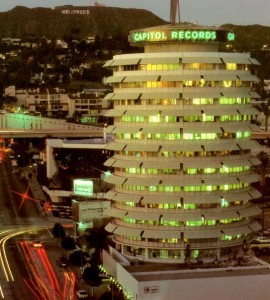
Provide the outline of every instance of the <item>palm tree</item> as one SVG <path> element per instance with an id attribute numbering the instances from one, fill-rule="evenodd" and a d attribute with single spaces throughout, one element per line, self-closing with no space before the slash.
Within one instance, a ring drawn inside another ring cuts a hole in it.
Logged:
<path id="1" fill-rule="evenodd" d="M 101 226 L 103 227 L 89 229 L 86 233 L 84 237 L 87 245 L 89 249 L 95 249 L 95 252 L 93 253 L 91 261 L 97 265 L 102 264 L 102 251 L 104 250 L 108 250 L 110 241 L 109 235 L 110 234 L 106 231 L 104 226 Z"/>
<path id="2" fill-rule="evenodd" d="M 265 130 L 267 133 L 268 129 L 268 122 L 270 115 L 270 107 L 269 109 L 270 103 L 270 99 L 266 99 L 266 102 L 263 102 L 259 104 L 254 105 L 254 107 L 258 109 L 259 111 L 263 113 L 265 118 L 264 123 Z"/>
<path id="3" fill-rule="evenodd" d="M 260 185 L 263 189 L 264 191 L 265 186 L 265 182 L 267 167 L 269 159 L 267 153 L 263 151 L 261 151 L 257 156 L 260 160 L 261 161 L 260 170 Z"/>

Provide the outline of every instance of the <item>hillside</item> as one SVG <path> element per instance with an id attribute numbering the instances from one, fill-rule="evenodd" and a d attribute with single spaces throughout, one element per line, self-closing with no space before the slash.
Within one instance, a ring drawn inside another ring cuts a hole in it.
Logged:
<path id="1" fill-rule="evenodd" d="M 258 24 L 245 26 L 229 24 L 225 24 L 220 27 L 231 30 L 236 34 L 235 48 L 241 50 L 239 51 L 249 52 L 255 50 L 261 49 L 263 45 L 267 45 L 266 44 L 270 47 L 270 27 L 259 25 Z"/>
<path id="2" fill-rule="evenodd" d="M 35 8 L 31 9 L 22 6 L 18 6 L 7 12 L 0 13 L 0 38 L 5 37 L 20 38 L 26 35 L 33 35 L 37 37 L 45 36 L 51 38 L 61 38 L 75 33 L 78 38 L 84 38 L 88 36 L 109 34 L 127 33 L 131 30 L 165 24 L 166 22 L 149 11 L 141 9 L 129 9 L 110 7 L 97 7 L 93 6 L 76 8 L 71 6 L 58 7 L 54 9 L 48 8 Z M 68 14 L 61 12 L 68 9 L 71 10 L 86 10 L 87 14 Z"/>

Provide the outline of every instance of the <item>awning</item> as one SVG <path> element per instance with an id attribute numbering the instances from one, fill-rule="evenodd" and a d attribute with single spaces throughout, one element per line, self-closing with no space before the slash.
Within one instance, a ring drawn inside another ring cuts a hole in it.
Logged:
<path id="1" fill-rule="evenodd" d="M 184 235 L 185 238 L 188 239 L 195 239 L 212 238 L 218 238 L 222 235 L 221 234 L 219 230 L 191 230 L 189 231 L 185 230 Z"/>
<path id="2" fill-rule="evenodd" d="M 141 128 L 142 127 L 136 126 L 132 126 L 131 125 L 127 126 L 115 127 L 113 131 L 111 132 L 116 133 L 126 133 L 135 134 L 139 132 Z"/>
<path id="3" fill-rule="evenodd" d="M 183 90 L 182 88 L 178 88 L 177 91 L 170 91 L 172 92 L 166 91 L 167 92 L 162 91 L 150 92 L 143 92 L 140 98 L 141 99 L 143 100 L 148 99 L 161 99 L 166 98 L 175 99 L 179 99 L 183 98 L 179 95 L 181 94 Z"/>
<path id="4" fill-rule="evenodd" d="M 232 53 L 230 56 L 226 56 L 222 55 L 222 60 L 226 63 L 231 63 L 242 64 L 246 64 L 250 65 L 251 63 L 252 62 L 248 59 L 251 57 L 247 56 L 242 55 L 244 54 L 238 55 L 236 55 Z"/>
<path id="5" fill-rule="evenodd" d="M 176 238 L 180 239 L 181 234 L 180 232 L 180 228 L 178 231 L 177 229 L 173 230 L 152 230 L 146 229 L 145 231 L 144 229 L 143 236 L 141 237 L 145 238 L 160 239 L 169 239 Z"/>
<path id="6" fill-rule="evenodd" d="M 222 133 L 222 131 L 219 124 L 218 125 L 214 123 L 210 125 L 200 124 L 196 123 L 198 124 L 184 124 L 183 130 L 183 134 L 188 133 Z"/>
<path id="7" fill-rule="evenodd" d="M 254 222 L 250 224 L 249 227 L 252 232 L 252 233 L 260 231 L 262 228 L 262 227 L 258 222 Z"/>
<path id="8" fill-rule="evenodd" d="M 166 56 L 168 57 L 145 57 L 140 60 L 140 64 L 142 65 L 147 64 L 179 64 L 181 58 L 177 57 L 170 57 Z"/>
<path id="9" fill-rule="evenodd" d="M 126 201 L 130 202 L 139 203 L 139 202 L 142 197 L 142 195 L 132 194 L 127 194 L 117 193 L 114 198 L 113 200 L 115 201 L 122 202 L 128 202 Z"/>
<path id="10" fill-rule="evenodd" d="M 109 93 L 102 99 L 106 100 L 110 100 L 115 94 L 113 93 Z"/>
<path id="11" fill-rule="evenodd" d="M 125 112 L 124 110 L 111 109 L 107 111 L 104 115 L 104 116 L 111 117 L 118 117 L 122 116 Z"/>
<path id="12" fill-rule="evenodd" d="M 120 185 L 124 183 L 126 180 L 126 178 L 124 177 L 120 177 L 113 174 L 107 179 L 106 180 L 107 184 L 108 183 Z"/>
<path id="13" fill-rule="evenodd" d="M 108 84 L 111 83 L 118 83 L 122 82 L 125 77 L 123 76 L 111 76 L 109 77 L 104 80 L 104 83 Z"/>
<path id="14" fill-rule="evenodd" d="M 183 113 L 183 111 L 179 109 L 166 109 L 166 110 L 162 108 L 161 112 L 160 110 L 160 115 L 163 116 L 181 116 Z"/>
<path id="15" fill-rule="evenodd" d="M 126 215 L 126 217 L 137 220 L 145 220 L 158 221 L 160 217 L 160 213 L 143 212 L 135 211 L 129 211 Z"/>
<path id="16" fill-rule="evenodd" d="M 114 234 L 125 236 L 139 236 L 141 235 L 142 229 L 127 227 L 125 227 L 119 226 L 115 229 Z"/>
<path id="17" fill-rule="evenodd" d="M 113 163 L 113 167 L 124 168 L 139 168 L 141 163 L 141 161 L 129 160 L 116 160 L 114 164 Z"/>
<path id="18" fill-rule="evenodd" d="M 160 146 L 156 144 L 138 144 L 132 143 L 134 144 L 129 144 L 125 147 L 125 151 L 141 151 L 152 152 L 156 152 L 158 151 Z"/>
<path id="19" fill-rule="evenodd" d="M 192 142 L 188 142 L 176 144 L 175 143 L 167 144 L 162 144 L 161 152 L 162 151 L 196 151 L 200 151 L 202 150 L 201 146 L 202 144 L 201 142 L 196 143 Z"/>
<path id="20" fill-rule="evenodd" d="M 204 168 L 217 168 L 221 167 L 221 165 L 220 161 L 216 161 L 212 159 L 211 161 L 204 159 L 201 158 L 197 159 L 192 158 L 189 160 L 190 159 L 185 159 L 185 161 L 183 163 L 183 169 L 192 168 L 199 168 L 197 169 Z"/>
<path id="21" fill-rule="evenodd" d="M 126 215 L 126 211 L 125 210 L 121 210 L 112 206 L 112 207 L 109 208 L 107 212 L 107 216 L 108 215 L 112 217 L 118 218 L 122 218 Z"/>
<path id="22" fill-rule="evenodd" d="M 127 185 L 132 185 L 149 186 L 158 186 L 159 184 L 159 179 L 150 178 L 138 177 L 139 178 L 132 177 L 128 177 L 125 183 Z"/>
<path id="23" fill-rule="evenodd" d="M 242 183 L 252 183 L 260 181 L 260 176 L 258 174 L 254 173 L 250 174 L 237 176 Z"/>
<path id="24" fill-rule="evenodd" d="M 230 80 L 235 81 L 240 79 L 236 77 L 236 74 L 230 73 L 224 74 L 226 73 L 218 73 L 216 74 L 207 74 L 203 75 L 204 79 L 207 81 L 228 81 Z"/>
<path id="25" fill-rule="evenodd" d="M 158 77 L 160 76 L 156 75 L 148 75 L 142 74 L 144 75 L 130 76 L 126 76 L 123 81 L 124 82 L 142 82 L 151 81 L 156 82 L 158 81 Z"/>
<path id="26" fill-rule="evenodd" d="M 105 230 L 109 232 L 113 233 L 114 231 L 117 227 L 118 226 L 112 223 L 108 223 L 105 227 Z"/>
<path id="27" fill-rule="evenodd" d="M 105 67 L 109 67 L 113 62 L 113 60 L 109 60 L 102 66 Z"/>
<path id="28" fill-rule="evenodd" d="M 143 168 L 147 168 L 147 169 L 151 168 L 162 169 L 180 169 L 180 161 L 146 161 L 148 162 L 143 162 L 141 167 Z"/>
<path id="29" fill-rule="evenodd" d="M 178 74 L 162 75 L 161 77 L 161 81 L 186 81 L 191 80 L 195 81 L 196 80 L 200 80 L 201 78 L 200 74 L 188 73 L 190 74 Z"/>
<path id="30" fill-rule="evenodd" d="M 143 195 L 142 203 L 147 204 L 161 204 L 166 203 L 171 204 L 180 203 L 180 197 L 178 196 L 171 196 L 165 195 L 167 196 L 153 195 L 145 195 L 144 197 Z"/>
<path id="31" fill-rule="evenodd" d="M 104 198 L 109 200 L 113 200 L 114 198 L 117 194 L 118 193 L 113 190 L 111 190 L 109 191 L 105 194 Z"/>
<path id="32" fill-rule="evenodd" d="M 167 134 L 180 133 L 180 128 L 178 127 L 160 126 L 156 126 L 152 125 L 154 126 L 149 126 L 142 129 L 142 133 L 147 134 Z"/>
<path id="33" fill-rule="evenodd" d="M 234 236 L 239 235 L 243 235 L 250 234 L 251 232 L 251 231 L 247 225 L 239 227 L 226 228 L 223 228 L 222 231 L 223 231 L 225 235 L 230 235 Z"/>
<path id="34" fill-rule="evenodd" d="M 220 98 L 221 96 L 220 91 L 216 89 L 210 88 L 202 88 L 198 87 L 198 88 L 189 87 L 185 87 L 183 91 L 183 97 L 184 99 L 199 98 L 197 99 L 206 98 Z"/>
<path id="35" fill-rule="evenodd" d="M 133 92 L 135 93 L 129 92 L 131 93 L 123 92 L 121 93 L 115 93 L 112 98 L 109 99 L 112 100 L 119 100 L 123 99 L 134 100 L 139 98 L 140 94 L 139 92 Z"/>
<path id="36" fill-rule="evenodd" d="M 242 209 L 238 211 L 241 217 L 250 217 L 259 215 L 261 212 L 261 210 L 256 206 L 250 206 L 252 207 L 248 207 L 244 209 Z"/>
<path id="37" fill-rule="evenodd" d="M 123 150 L 123 149 L 126 145 L 126 144 L 114 142 L 109 143 L 106 147 L 106 149 L 115 151 L 119 151 Z"/>
<path id="38" fill-rule="evenodd" d="M 202 56 L 200 57 L 183 57 L 182 62 L 185 63 L 202 63 L 217 64 L 221 64 L 221 61 L 219 57 L 214 57 L 208 56 L 210 57 Z"/>
<path id="39" fill-rule="evenodd" d="M 116 159 L 112 157 L 113 158 L 110 158 L 104 162 L 104 166 L 106 166 L 111 167 L 116 161 Z"/>
<path id="40" fill-rule="evenodd" d="M 262 195 L 259 191 L 253 188 L 250 192 L 249 190 L 249 193 L 253 199 L 257 199 L 261 197 Z"/>
<path id="41" fill-rule="evenodd" d="M 258 77 L 254 75 L 248 74 L 250 75 L 245 74 L 247 75 L 241 75 L 239 76 L 241 80 L 246 81 L 258 82 L 260 81 Z"/>
<path id="42" fill-rule="evenodd" d="M 252 64 L 257 65 L 261 65 L 259 61 L 253 58 L 249 58 L 249 60 L 250 60 Z"/>
<path id="43" fill-rule="evenodd" d="M 159 114 L 159 110 L 155 109 L 150 109 L 146 110 L 128 110 L 123 114 L 126 116 L 155 116 Z"/>
<path id="44" fill-rule="evenodd" d="M 129 65 L 136 65 L 138 64 L 140 59 L 138 58 L 124 58 L 122 59 L 114 59 L 112 63 L 111 62 L 110 66 L 114 66 Z"/>

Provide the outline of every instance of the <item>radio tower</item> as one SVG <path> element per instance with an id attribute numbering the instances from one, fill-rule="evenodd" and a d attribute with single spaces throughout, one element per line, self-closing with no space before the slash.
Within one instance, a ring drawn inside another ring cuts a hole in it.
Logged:
<path id="1" fill-rule="evenodd" d="M 178 10 L 178 23 L 180 23 L 180 9 L 179 0 L 171 0 L 171 5 L 170 18 L 170 22 L 174 24 L 176 23 L 177 12 Z"/>

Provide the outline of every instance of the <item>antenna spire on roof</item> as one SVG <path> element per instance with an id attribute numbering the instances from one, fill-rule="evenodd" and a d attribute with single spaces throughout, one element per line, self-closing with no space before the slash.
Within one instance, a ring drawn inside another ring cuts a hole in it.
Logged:
<path id="1" fill-rule="evenodd" d="M 180 24 L 180 7 L 179 0 L 171 0 L 171 4 L 170 17 L 170 22 L 174 24 L 175 24 L 177 15 L 177 11 L 178 13 L 178 21 Z"/>

